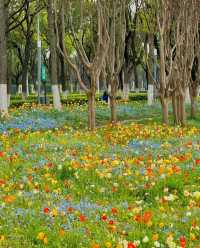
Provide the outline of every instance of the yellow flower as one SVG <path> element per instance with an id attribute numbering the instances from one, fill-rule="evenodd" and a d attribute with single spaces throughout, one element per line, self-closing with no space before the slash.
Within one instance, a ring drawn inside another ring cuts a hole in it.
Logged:
<path id="1" fill-rule="evenodd" d="M 44 232 L 40 232 L 37 237 L 37 239 L 42 240 L 44 240 L 45 236 L 45 233 Z"/>
<path id="2" fill-rule="evenodd" d="M 159 227 L 162 228 L 164 227 L 164 223 L 160 222 L 162 223 L 159 223 Z"/>
<path id="3" fill-rule="evenodd" d="M 121 244 L 117 244 L 116 248 L 123 248 L 123 245 Z"/>
<path id="4" fill-rule="evenodd" d="M 0 235 L 0 241 L 4 241 L 5 240 L 5 236 L 4 235 Z"/>
<path id="5" fill-rule="evenodd" d="M 196 235 L 194 233 L 190 233 L 190 238 L 192 241 L 196 240 Z"/>
<path id="6" fill-rule="evenodd" d="M 58 212 L 56 208 L 55 208 L 51 211 L 51 215 L 54 217 L 58 216 Z"/>
<path id="7" fill-rule="evenodd" d="M 200 200 L 200 192 L 198 191 L 197 191 L 193 193 L 193 197 L 197 200 Z"/>
<path id="8" fill-rule="evenodd" d="M 105 242 L 105 247 L 107 248 L 111 248 L 112 246 L 111 242 Z"/>
<path id="9" fill-rule="evenodd" d="M 48 240 L 46 236 L 43 241 L 45 243 L 43 244 L 48 244 Z"/>

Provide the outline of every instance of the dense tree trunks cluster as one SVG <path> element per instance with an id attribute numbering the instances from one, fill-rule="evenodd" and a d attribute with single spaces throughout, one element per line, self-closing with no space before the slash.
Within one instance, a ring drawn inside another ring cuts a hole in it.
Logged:
<path id="1" fill-rule="evenodd" d="M 187 89 L 190 87 L 192 110 L 192 116 L 194 116 L 195 108 L 195 96 L 197 93 L 195 86 L 191 87 L 191 74 L 195 56 L 197 51 L 196 47 L 199 42 L 198 36 L 199 30 L 199 12 L 198 14 L 199 1 L 193 0 L 190 2 L 186 0 L 181 1 L 167 0 L 159 0 L 157 3 L 158 11 L 156 12 L 157 24 L 159 35 L 160 70 L 159 71 L 160 76 L 158 85 L 163 115 L 163 123 L 168 124 L 169 120 L 168 115 L 168 104 L 172 101 L 174 120 L 174 124 L 184 126 L 186 122 L 186 115 L 185 106 Z"/>

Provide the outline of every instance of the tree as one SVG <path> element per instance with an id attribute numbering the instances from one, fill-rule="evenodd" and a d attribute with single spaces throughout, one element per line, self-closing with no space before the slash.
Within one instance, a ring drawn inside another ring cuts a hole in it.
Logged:
<path id="1" fill-rule="evenodd" d="M 75 61 L 70 56 L 67 51 L 65 40 L 62 41 L 63 45 L 63 52 L 60 46 L 58 28 L 56 29 L 57 31 L 58 44 L 59 50 L 69 65 L 74 71 L 77 77 L 81 87 L 87 95 L 88 101 L 88 128 L 92 130 L 95 128 L 95 97 L 97 85 L 105 60 L 108 51 L 109 45 L 109 35 L 107 29 L 107 24 L 106 22 L 107 18 L 106 5 L 106 1 L 99 0 L 91 3 L 93 9 L 94 7 L 97 14 L 97 18 L 96 22 L 97 28 L 97 34 L 94 40 L 93 39 L 94 45 L 94 50 L 93 57 L 89 59 L 87 55 L 83 45 L 83 41 L 78 38 L 82 37 L 83 27 L 78 29 L 80 33 L 76 33 L 74 27 L 72 20 L 72 1 L 68 7 L 69 12 L 68 14 L 70 18 L 70 23 L 71 29 L 67 32 L 71 33 L 71 38 L 73 42 L 76 53 L 79 57 L 82 63 L 90 78 L 90 84 L 86 85 L 81 76 L 80 70 L 78 66 Z M 63 30 L 65 29 L 67 22 L 64 15 L 62 17 L 62 26 Z M 84 23 L 88 24 L 87 17 L 85 20 L 81 19 L 81 26 Z M 90 21 L 89 25 L 91 25 Z"/>
<path id="2" fill-rule="evenodd" d="M 138 88 L 139 84 L 138 73 L 137 68 L 139 64 L 141 64 L 143 50 L 141 49 L 142 45 L 142 43 L 140 35 L 142 32 L 142 30 L 138 30 L 138 28 L 140 13 L 142 5 L 142 1 L 138 0 L 133 0 L 135 1 L 128 1 L 125 11 L 126 25 L 125 42 L 124 59 L 124 63 L 121 72 L 122 83 L 123 89 L 123 96 L 124 100 L 128 100 L 129 90 L 129 86 L 130 80 L 134 79 L 135 83 L 135 87 Z"/>
<path id="3" fill-rule="evenodd" d="M 6 15 L 7 11 L 6 6 L 6 2 L 3 0 L 1 0 L 0 3 L 0 112 L 3 113 L 8 113 L 8 109 L 7 92 L 7 48 L 6 29 Z"/>
<path id="4" fill-rule="evenodd" d="M 51 54 L 50 61 L 50 77 L 52 85 L 53 100 L 54 108 L 58 110 L 61 110 L 61 104 L 59 88 L 58 83 L 58 79 L 57 60 L 57 45 L 55 21 L 55 12 L 56 10 L 54 6 L 54 1 L 52 0 L 48 0 L 48 7 L 47 5 L 48 11 L 48 21 L 49 33 L 50 53 Z"/>
<path id="5" fill-rule="evenodd" d="M 173 84 L 174 88 L 173 91 L 173 100 L 174 116 L 175 124 L 184 125 L 186 124 L 186 116 L 185 105 L 186 91 L 192 82 L 191 79 L 192 70 L 196 56 L 195 51 L 198 47 L 197 40 L 198 40 L 199 14 L 199 0 L 193 0 L 189 2 L 186 0 L 181 1 L 183 2 L 176 1 L 176 8 L 178 9 L 177 13 L 175 34 L 176 35 L 172 36 L 176 42 L 176 48 L 174 57 Z"/>
<path id="6" fill-rule="evenodd" d="M 116 100 L 116 94 L 118 89 L 119 83 L 119 75 L 123 65 L 124 61 L 125 39 L 126 29 L 126 21 L 125 17 L 126 1 L 122 0 L 114 1 L 111 0 L 109 8 L 111 13 L 110 12 L 109 19 L 110 17 L 108 32 L 109 32 L 110 40 L 110 45 L 108 51 L 108 53 L 106 59 L 107 64 L 106 68 L 107 74 L 107 79 L 110 90 L 108 93 L 109 93 L 111 113 L 111 122 L 114 123 L 117 121 Z"/>

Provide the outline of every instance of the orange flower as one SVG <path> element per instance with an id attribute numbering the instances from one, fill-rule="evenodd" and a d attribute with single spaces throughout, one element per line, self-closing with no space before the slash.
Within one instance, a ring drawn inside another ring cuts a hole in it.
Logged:
<path id="1" fill-rule="evenodd" d="M 9 195 L 4 197 L 4 201 L 7 203 L 11 203 L 15 201 L 16 197 L 15 199 L 15 196 Z"/>
<path id="2" fill-rule="evenodd" d="M 96 244 L 92 245 L 92 248 L 100 248 L 100 245 L 99 244 Z"/>
<path id="3" fill-rule="evenodd" d="M 65 232 L 65 231 L 62 227 L 59 232 L 60 237 L 61 236 L 64 236 Z"/>
<path id="4" fill-rule="evenodd" d="M 111 210 L 112 214 L 117 214 L 118 210 L 116 208 L 112 208 Z"/>
<path id="5" fill-rule="evenodd" d="M 74 210 L 72 207 L 68 207 L 67 210 L 68 213 L 72 213 Z"/>
<path id="6" fill-rule="evenodd" d="M 143 216 L 143 222 L 146 224 L 151 221 L 153 214 L 152 216 L 152 212 L 148 211 L 146 211 Z"/>

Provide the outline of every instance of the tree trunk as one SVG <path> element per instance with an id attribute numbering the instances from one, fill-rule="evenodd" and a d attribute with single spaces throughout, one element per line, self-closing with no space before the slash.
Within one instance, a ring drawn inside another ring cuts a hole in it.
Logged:
<path id="1" fill-rule="evenodd" d="M 60 74 L 61 73 L 60 77 L 62 86 L 62 91 L 65 92 L 67 91 L 66 76 L 65 70 L 66 70 L 65 66 L 65 62 L 63 56 L 60 56 L 60 64 L 61 70 Z"/>
<path id="2" fill-rule="evenodd" d="M 61 110 L 62 106 L 61 107 L 61 102 L 59 89 L 58 80 L 57 59 L 57 46 L 55 29 L 54 20 L 54 13 L 53 2 L 52 0 L 48 0 L 48 21 L 49 33 L 50 51 L 51 55 L 50 60 L 50 69 L 51 73 L 50 77 L 52 85 L 53 101 L 54 108 L 58 110 Z"/>
<path id="3" fill-rule="evenodd" d="M 186 122 L 186 118 L 185 103 L 185 97 L 186 96 L 182 95 L 180 97 L 180 122 L 181 126 L 185 126 Z"/>
<path id="4" fill-rule="evenodd" d="M 6 19 L 5 12 L 6 12 L 4 4 L 5 4 L 4 1 L 1 0 L 0 3 L 0 112 L 4 114 L 8 113 L 7 91 L 7 50 L 6 31 Z"/>
<path id="5" fill-rule="evenodd" d="M 139 87 L 138 73 L 137 67 L 135 64 L 134 69 L 134 75 L 135 87 L 136 89 L 141 88 L 141 84 Z"/>
<path id="6" fill-rule="evenodd" d="M 116 123 L 117 121 L 117 112 L 116 103 L 116 99 L 115 95 L 113 95 L 110 97 L 110 101 L 111 115 L 111 121 L 112 123 Z"/>
<path id="7" fill-rule="evenodd" d="M 111 84 L 110 100 L 110 104 L 111 116 L 111 123 L 113 123 L 113 124 L 117 122 L 117 111 L 116 98 L 116 94 L 119 83 L 116 79 L 112 80 L 111 78 L 110 82 L 111 82 L 110 86 Z"/>
<path id="8" fill-rule="evenodd" d="M 191 96 L 191 118 L 196 118 L 197 106 L 196 98 L 197 97 Z"/>
<path id="9" fill-rule="evenodd" d="M 31 37 L 28 37 L 26 41 L 25 50 L 22 69 L 22 96 L 24 99 L 28 97 L 28 91 L 27 78 L 29 67 L 29 65 L 31 53 L 30 54 L 31 48 Z"/>
<path id="10" fill-rule="evenodd" d="M 161 97 L 162 114 L 162 118 L 163 124 L 164 124 L 168 125 L 169 123 L 169 119 L 168 114 L 169 116 L 168 109 L 168 99 L 164 98 Z"/>
<path id="11" fill-rule="evenodd" d="M 154 62 L 154 36 L 151 34 L 150 33 L 148 39 L 149 47 L 149 51 L 148 50 L 147 53 L 149 52 L 148 56 L 148 63 L 149 67 L 147 68 L 148 78 L 148 105 L 151 106 L 153 105 L 154 95 L 154 86 L 152 77 L 154 74 L 153 70 L 154 70 L 153 66 Z"/>
<path id="12" fill-rule="evenodd" d="M 92 92 L 88 93 L 88 129 L 90 130 L 94 130 L 95 126 L 95 92 L 90 91 Z"/>
<path id="13" fill-rule="evenodd" d="M 197 102 L 198 90 L 198 86 L 197 82 L 196 85 L 194 81 L 193 83 L 190 87 L 189 89 L 190 93 L 191 105 L 191 118 L 196 118 L 197 110 Z"/>
<path id="14" fill-rule="evenodd" d="M 174 125 L 178 125 L 178 116 L 177 103 L 177 99 L 175 93 L 172 95 L 172 103 L 173 111 L 174 121 Z"/>
<path id="15" fill-rule="evenodd" d="M 124 73 L 123 82 L 123 99 L 126 101 L 128 101 L 129 97 L 129 78 L 127 70 L 125 69 Z"/>

